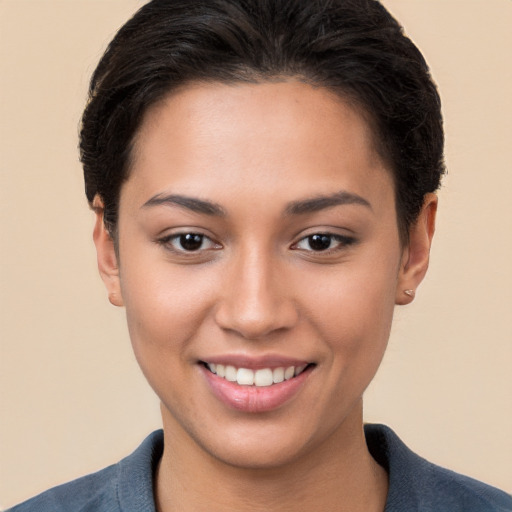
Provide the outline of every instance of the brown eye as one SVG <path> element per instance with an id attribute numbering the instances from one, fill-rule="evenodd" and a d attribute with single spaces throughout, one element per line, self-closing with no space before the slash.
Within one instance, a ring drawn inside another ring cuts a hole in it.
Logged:
<path id="1" fill-rule="evenodd" d="M 307 237 L 308 243 L 310 248 L 315 251 L 323 251 L 329 249 L 331 245 L 333 237 L 329 235 L 321 234 L 316 234 L 311 236 Z"/>
<path id="2" fill-rule="evenodd" d="M 343 248 L 355 243 L 355 239 L 351 237 L 327 233 L 315 233 L 305 237 L 298 242 L 293 248 L 309 252 L 329 252 L 343 249 Z"/>
<path id="3" fill-rule="evenodd" d="M 196 251 L 202 248 L 204 237 L 203 235 L 192 233 L 186 233 L 188 234 L 179 235 L 178 243 L 181 248 L 186 251 Z"/>
<path id="4" fill-rule="evenodd" d="M 222 247 L 213 241 L 207 236 L 200 233 L 188 232 L 183 233 L 173 234 L 159 240 L 159 243 L 176 253 L 180 253 L 184 254 L 197 252 L 214 249 L 219 249 Z"/>

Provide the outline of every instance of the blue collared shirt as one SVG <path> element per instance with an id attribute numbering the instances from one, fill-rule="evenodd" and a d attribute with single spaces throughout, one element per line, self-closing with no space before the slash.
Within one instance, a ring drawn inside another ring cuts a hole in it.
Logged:
<path id="1" fill-rule="evenodd" d="M 430 463 L 409 450 L 392 430 L 382 425 L 365 425 L 366 440 L 371 454 L 389 473 L 389 489 L 384 512 L 512 512 L 512 497 L 495 488 Z M 7 511 L 12 512 L 155 512 L 153 489 L 153 477 L 163 451 L 163 431 L 154 432 L 130 455 L 116 464 L 97 472 L 49 490 Z"/>

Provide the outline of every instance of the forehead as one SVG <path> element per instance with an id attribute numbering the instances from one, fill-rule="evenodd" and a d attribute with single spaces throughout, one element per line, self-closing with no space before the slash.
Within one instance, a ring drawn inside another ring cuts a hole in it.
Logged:
<path id="1" fill-rule="evenodd" d="M 213 193 L 218 194 L 221 186 L 233 193 L 240 184 L 253 186 L 253 192 L 273 192 L 287 188 L 292 196 L 314 186 L 318 193 L 332 193 L 332 188 L 342 186 L 362 195 L 377 184 L 390 184 L 389 173 L 374 147 L 372 130 L 365 118 L 355 107 L 329 90 L 296 81 L 288 82 L 228 85 L 215 83 L 203 84 L 191 84 L 174 92 L 148 110 L 136 137 L 129 183 L 141 194 L 161 193 L 167 188 L 178 188 L 180 192 L 191 192 L 209 195 Z"/>
<path id="2" fill-rule="evenodd" d="M 251 138 L 269 136 L 275 138 L 280 132 L 282 140 L 294 135 L 300 136 L 307 130 L 312 143 L 322 140 L 325 144 L 334 137 L 326 137 L 328 130 L 339 130 L 340 124 L 351 125 L 354 136 L 350 137 L 348 131 L 342 135 L 347 144 L 363 143 L 372 149 L 373 132 L 366 118 L 354 103 L 325 88 L 311 85 L 295 80 L 249 84 L 241 83 L 224 84 L 218 83 L 191 83 L 177 89 L 149 108 L 144 117 L 136 137 L 136 149 L 140 150 L 150 136 L 154 138 L 157 131 L 164 137 L 163 129 L 174 130 L 175 142 L 184 143 L 185 137 L 192 136 L 198 143 L 215 135 L 227 137 Z M 291 124 L 295 130 L 290 131 Z"/>

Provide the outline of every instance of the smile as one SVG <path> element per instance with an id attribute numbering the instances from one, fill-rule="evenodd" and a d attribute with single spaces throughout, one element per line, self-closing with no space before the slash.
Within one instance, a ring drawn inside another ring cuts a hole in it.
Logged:
<path id="1" fill-rule="evenodd" d="M 230 382 L 235 382 L 239 385 L 246 386 L 267 387 L 284 382 L 300 375 L 308 366 L 307 364 L 299 366 L 294 366 L 271 368 L 262 368 L 255 370 L 241 367 L 241 369 L 231 365 L 216 364 L 210 363 L 204 363 L 210 372 Z"/>

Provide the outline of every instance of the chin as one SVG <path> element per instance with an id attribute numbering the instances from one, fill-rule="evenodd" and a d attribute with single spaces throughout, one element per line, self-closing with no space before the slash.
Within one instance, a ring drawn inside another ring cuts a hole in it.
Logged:
<path id="1" fill-rule="evenodd" d="M 226 421 L 215 421 L 205 414 L 200 422 L 196 422 L 192 425 L 180 422 L 166 407 L 162 406 L 164 429 L 169 436 L 165 443 L 170 443 L 172 452 L 178 450 L 189 458 L 192 454 L 199 459 L 211 458 L 216 462 L 241 469 L 254 470 L 278 468 L 296 462 L 318 444 L 318 439 L 326 436 L 326 433 L 318 432 L 299 421 L 292 424 L 290 416 L 272 414 L 262 418 L 230 418 Z M 206 423 L 211 426 L 204 429 Z"/>
<path id="2" fill-rule="evenodd" d="M 281 468 L 290 464 L 295 463 L 308 452 L 303 442 L 296 442 L 288 437 L 288 439 L 277 438 L 271 439 L 266 442 L 255 441 L 243 442 L 234 442 L 230 440 L 223 447 L 213 447 L 209 450 L 211 455 L 221 463 L 244 470 L 268 470 Z"/>

